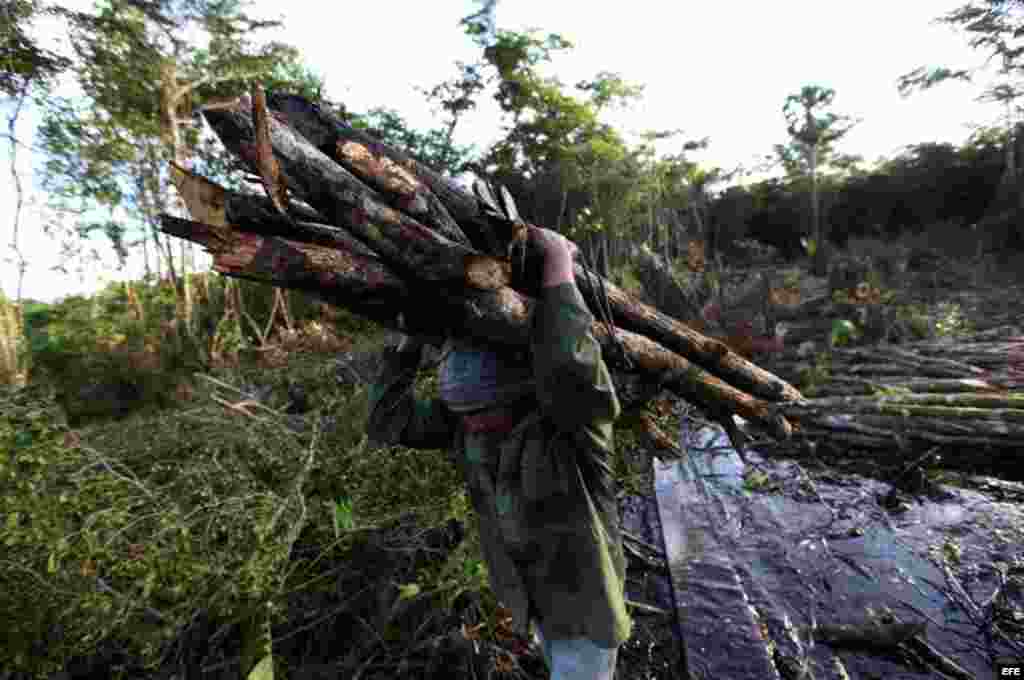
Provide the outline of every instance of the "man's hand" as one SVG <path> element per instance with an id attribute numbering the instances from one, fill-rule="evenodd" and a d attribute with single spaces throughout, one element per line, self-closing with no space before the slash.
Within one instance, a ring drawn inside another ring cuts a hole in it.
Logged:
<path id="1" fill-rule="evenodd" d="M 578 251 L 577 246 L 568 239 L 554 231 L 529 225 L 529 238 L 544 252 L 545 258 L 542 287 L 550 287 L 574 281 L 573 268 L 573 259 Z"/>

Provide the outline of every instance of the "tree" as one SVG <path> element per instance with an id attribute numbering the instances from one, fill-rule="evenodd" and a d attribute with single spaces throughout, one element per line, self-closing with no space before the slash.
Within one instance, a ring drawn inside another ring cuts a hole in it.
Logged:
<path id="1" fill-rule="evenodd" d="M 424 154 L 417 154 L 413 149 L 406 147 L 416 157 L 439 170 L 455 175 L 465 170 L 467 162 L 472 151 L 470 147 L 461 147 L 455 144 L 454 137 L 455 129 L 464 115 L 476 107 L 476 98 L 485 89 L 487 82 L 480 63 L 470 64 L 455 62 L 460 74 L 429 89 L 419 88 L 427 100 L 436 106 L 435 113 L 444 115 L 444 127 L 442 131 L 431 130 L 422 139 L 421 143 L 433 150 Z"/>
<path id="2" fill-rule="evenodd" d="M 23 336 L 22 289 L 28 262 L 20 246 L 21 219 L 25 200 L 25 194 L 19 170 L 19 152 L 22 147 L 32 148 L 17 138 L 17 126 L 25 106 L 35 97 L 43 95 L 51 82 L 69 63 L 64 57 L 39 45 L 29 34 L 35 20 L 55 11 L 44 7 L 33 0 L 12 0 L 0 8 L 0 101 L 7 105 L 5 137 L 9 145 L 9 168 L 15 203 L 11 224 L 9 247 L 10 255 L 0 260 L 14 265 L 18 275 L 12 300 L 0 289 L 0 383 L 18 382 L 24 377 L 27 367 L 27 354 Z"/>
<path id="3" fill-rule="evenodd" d="M 1020 103 L 1024 90 L 1024 4 L 1016 0 L 973 0 L 935 20 L 961 31 L 967 35 L 969 46 L 984 53 L 987 57 L 983 68 L 953 69 L 944 66 L 920 67 L 902 76 L 898 82 L 898 90 L 905 96 L 950 81 L 973 82 L 995 62 L 995 72 L 978 99 L 999 104 L 1004 108 L 1004 123 L 1007 134 L 1004 145 L 1005 163 L 996 210 L 1000 210 L 999 204 L 1016 203 L 1016 209 L 1024 210 L 1024 170 L 1022 162 L 1024 131 L 1024 107 Z"/>
<path id="4" fill-rule="evenodd" d="M 0 8 L 0 92 L 11 99 L 16 100 L 31 89 L 31 85 L 50 79 L 68 66 L 66 58 L 38 44 L 30 35 L 30 30 L 36 19 L 59 12 L 58 8 L 46 7 L 36 0 L 7 0 Z"/>
<path id="5" fill-rule="evenodd" d="M 296 49 L 278 42 L 255 43 L 259 33 L 280 24 L 249 17 L 238 0 L 108 0 L 93 13 L 69 13 L 73 68 L 81 93 L 79 97 L 51 102 L 39 132 L 47 157 L 44 186 L 62 210 L 80 213 L 79 230 L 83 235 L 97 230 L 107 233 L 120 255 L 141 244 L 148 269 L 150 248 L 158 271 L 162 262 L 178 294 L 182 326 L 191 331 L 192 305 L 187 268 L 191 259 L 183 241 L 177 259 L 169 239 L 159 234 L 157 216 L 176 206 L 168 162 L 194 166 L 218 178 L 231 167 L 212 140 L 204 140 L 198 107 L 240 96 L 257 80 L 269 89 L 285 87 L 312 96 L 318 94 L 323 82 L 302 65 Z M 118 208 L 130 216 L 128 222 L 114 217 Z"/>
<path id="6" fill-rule="evenodd" d="M 828 258 L 820 213 L 819 178 L 822 169 L 839 160 L 833 146 L 857 123 L 853 119 L 828 111 L 836 95 L 833 89 L 815 85 L 808 85 L 786 98 L 783 109 L 790 141 L 788 145 L 776 145 L 776 152 L 779 160 L 790 177 L 803 177 L 809 182 L 811 213 L 811 232 L 816 246 L 813 268 L 817 275 L 827 274 Z"/>
<path id="7" fill-rule="evenodd" d="M 376 107 L 364 113 L 351 115 L 350 121 L 353 126 L 365 130 L 385 143 L 401 149 L 429 167 L 450 176 L 457 175 L 464 170 L 473 151 L 472 146 L 455 145 L 452 134 L 458 116 L 453 116 L 443 129 L 434 128 L 423 131 L 413 129 L 399 112 L 385 107 Z"/>
<path id="8" fill-rule="evenodd" d="M 605 263 L 611 245 L 611 257 L 615 257 L 628 203 L 625 198 L 635 187 L 641 171 L 635 150 L 630 150 L 618 132 L 600 120 L 602 112 L 631 103 L 641 94 L 641 87 L 628 83 L 615 73 L 601 72 L 571 88 L 555 78 L 545 76 L 540 70 L 558 53 L 573 47 L 569 41 L 557 34 L 542 35 L 538 30 L 519 32 L 498 29 L 495 17 L 496 1 L 484 0 L 479 11 L 461 20 L 467 34 L 483 51 L 482 59 L 471 67 L 462 66 L 461 86 L 448 88 L 450 103 L 465 109 L 472 105 L 470 100 L 489 88 L 504 115 L 504 135 L 468 168 L 507 186 L 522 204 L 520 209 L 526 219 L 586 239 L 591 256 Z"/>

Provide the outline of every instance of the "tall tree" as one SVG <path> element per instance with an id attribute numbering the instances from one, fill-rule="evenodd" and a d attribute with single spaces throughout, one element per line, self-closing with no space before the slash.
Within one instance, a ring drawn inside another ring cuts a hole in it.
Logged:
<path id="1" fill-rule="evenodd" d="M 0 92 L 7 98 L 16 99 L 31 89 L 31 85 L 50 79 L 69 65 L 66 58 L 40 44 L 32 35 L 32 28 L 38 19 L 61 12 L 58 8 L 47 6 L 37 0 L 6 0 L 0 8 Z"/>
<path id="2" fill-rule="evenodd" d="M 19 167 L 22 149 L 31 150 L 31 146 L 18 138 L 17 127 L 27 104 L 45 95 L 54 78 L 68 66 L 67 59 L 38 43 L 31 34 L 36 21 L 57 11 L 34 0 L 9 0 L 0 7 L 0 103 L 5 105 L 6 133 L 0 133 L 8 143 L 9 172 L 14 196 L 14 208 L 10 224 L 10 239 L 5 244 L 10 254 L 0 258 L 0 262 L 12 265 L 17 273 L 13 296 L 7 296 L 0 286 L 0 382 L 20 382 L 27 370 L 27 352 L 24 346 L 22 296 L 24 279 L 29 263 L 21 247 L 21 222 L 25 201 L 25 192 Z"/>
<path id="3" fill-rule="evenodd" d="M 961 31 L 967 36 L 969 46 L 985 54 L 986 60 L 983 67 L 954 69 L 944 66 L 922 66 L 902 76 L 898 82 L 898 89 L 904 96 L 950 81 L 974 82 L 981 78 L 989 78 L 979 99 L 1002 105 L 1006 132 L 1004 149 L 1005 165 L 997 206 L 1016 200 L 1016 207 L 1024 211 L 1024 142 L 1024 107 L 1021 103 L 1024 95 L 1024 4 L 1018 0 L 972 0 L 961 7 L 937 18 L 937 22 Z M 993 64 L 995 68 L 994 75 L 990 75 Z"/>
<path id="4" fill-rule="evenodd" d="M 58 10 L 46 7 L 35 0 L 11 0 L 0 7 L 0 96 L 0 101 L 6 105 L 6 132 L 4 136 L 9 145 L 9 168 L 15 199 L 15 208 L 12 218 L 9 246 L 10 256 L 2 259 L 15 266 L 18 274 L 14 299 L 20 301 L 24 276 L 28 263 L 20 247 L 21 216 L 24 204 L 24 190 L 19 169 L 19 153 L 22 148 L 31 148 L 26 142 L 17 138 L 17 126 L 22 113 L 33 97 L 44 95 L 53 79 L 70 64 L 66 58 L 39 44 L 31 35 L 33 27 L 38 19 L 53 14 Z"/>
<path id="5" fill-rule="evenodd" d="M 825 241 L 819 191 L 819 177 L 821 170 L 838 160 L 834 145 L 857 123 L 852 118 L 836 114 L 829 110 L 835 97 L 834 89 L 815 85 L 806 85 L 799 92 L 787 96 L 783 109 L 790 141 L 787 145 L 776 145 L 776 154 L 789 176 L 806 178 L 809 185 L 811 216 L 811 230 L 816 248 L 813 264 L 814 272 L 818 275 L 826 275 L 828 266 L 828 251 Z"/>
<path id="6" fill-rule="evenodd" d="M 627 82 L 615 73 L 602 72 L 571 87 L 541 71 L 557 54 L 573 47 L 563 36 L 532 31 L 520 32 L 498 29 L 495 16 L 496 0 L 483 0 L 480 10 L 462 20 L 466 33 L 482 50 L 482 59 L 470 69 L 465 66 L 461 86 L 449 91 L 476 96 L 489 88 L 504 116 L 502 137 L 469 167 L 477 173 L 509 186 L 513 193 L 522 199 L 524 218 L 558 229 L 574 229 L 588 241 L 593 256 L 617 253 L 616 242 L 626 202 L 622 199 L 635 184 L 639 167 L 635 155 L 615 129 L 601 121 L 600 116 L 609 109 L 626 105 L 640 96 L 641 88 Z M 466 107 L 468 98 L 455 98 L 452 102 Z"/>

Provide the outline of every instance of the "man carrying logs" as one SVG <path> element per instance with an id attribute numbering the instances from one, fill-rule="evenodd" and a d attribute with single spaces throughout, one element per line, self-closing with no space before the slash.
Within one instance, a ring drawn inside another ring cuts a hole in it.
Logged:
<path id="1" fill-rule="evenodd" d="M 612 679 L 619 645 L 629 637 L 632 625 L 625 606 L 625 564 L 609 458 L 613 450 L 613 426 L 621 408 L 598 341 L 590 330 L 593 319 L 575 283 L 573 258 L 577 246 L 553 231 L 530 226 L 529 238 L 544 255 L 541 294 L 531 323 L 529 352 L 515 352 L 466 340 L 448 340 L 440 369 L 440 399 L 418 402 L 412 388 L 425 339 L 406 336 L 386 356 L 370 397 L 369 434 L 375 442 L 421 448 L 454 448 L 469 488 L 493 591 L 511 612 L 515 630 L 524 636 L 534 621 L 552 679 Z"/>

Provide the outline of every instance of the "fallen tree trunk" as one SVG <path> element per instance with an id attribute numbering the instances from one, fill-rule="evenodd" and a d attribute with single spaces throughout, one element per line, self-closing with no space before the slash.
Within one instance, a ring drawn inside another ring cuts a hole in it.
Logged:
<path id="1" fill-rule="evenodd" d="M 787 454 L 824 449 L 846 454 L 852 451 L 892 463 L 934 449 L 946 465 L 963 468 L 982 467 L 991 470 L 1013 470 L 1021 462 L 1013 453 L 1024 448 L 1024 395 L 1014 391 L 1024 385 L 1021 369 L 1024 356 L 1024 339 L 1007 329 L 995 329 L 972 337 L 863 348 L 839 348 L 815 357 L 784 356 L 769 363 L 774 372 L 803 386 L 810 398 L 799 403 L 775 405 L 779 412 L 796 424 L 793 439 L 779 451 Z M 762 444 L 769 451 L 780 447 L 771 443 Z"/>

